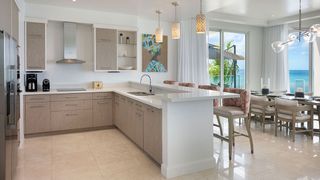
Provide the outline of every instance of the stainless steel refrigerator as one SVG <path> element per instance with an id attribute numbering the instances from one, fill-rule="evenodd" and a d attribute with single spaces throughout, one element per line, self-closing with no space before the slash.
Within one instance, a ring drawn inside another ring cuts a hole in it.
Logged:
<path id="1" fill-rule="evenodd" d="M 17 44 L 15 40 L 7 33 L 0 30 L 0 180 L 13 180 L 15 177 L 16 166 L 17 160 L 17 154 L 19 142 L 18 129 L 18 122 L 20 118 L 19 92 L 18 85 L 18 66 L 19 62 Z"/>

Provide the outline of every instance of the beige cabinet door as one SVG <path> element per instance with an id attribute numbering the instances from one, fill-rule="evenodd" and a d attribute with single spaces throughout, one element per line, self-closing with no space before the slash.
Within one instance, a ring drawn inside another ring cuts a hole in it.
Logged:
<path id="1" fill-rule="evenodd" d="M 133 136 L 133 140 L 139 147 L 143 148 L 143 143 L 144 127 L 143 129 L 144 123 L 144 112 L 142 108 L 141 107 L 140 103 L 138 103 L 136 102 L 134 106 L 134 112 L 132 120 Z"/>
<path id="2" fill-rule="evenodd" d="M 86 109 L 88 110 L 79 110 L 67 111 L 63 111 L 51 112 L 51 128 L 53 131 L 66 130 L 83 128 L 87 128 L 92 127 L 92 110 L 90 109 Z"/>
<path id="3" fill-rule="evenodd" d="M 146 106 L 144 117 L 144 150 L 157 162 L 161 164 L 162 162 L 162 114 L 161 110 L 152 107 Z"/>
<path id="4" fill-rule="evenodd" d="M 12 3 L 12 36 L 17 40 L 15 41 L 19 42 L 19 9 L 14 0 Z"/>
<path id="5" fill-rule="evenodd" d="M 96 28 L 96 37 L 95 48 L 96 46 L 95 59 L 96 65 L 95 69 L 98 70 L 117 70 L 117 30 L 111 29 L 106 29 Z"/>
<path id="6" fill-rule="evenodd" d="M 112 121 L 112 99 L 104 99 L 100 100 L 93 100 L 93 127 L 107 126 L 111 126 L 113 124 Z"/>
<path id="7" fill-rule="evenodd" d="M 121 131 L 125 133 L 127 132 L 127 128 L 126 121 L 128 114 L 128 110 L 127 101 L 125 97 L 124 96 L 120 96 L 119 101 L 119 112 L 120 110 L 119 114 L 118 125 L 119 123 L 118 127 Z"/>
<path id="8" fill-rule="evenodd" d="M 119 100 L 120 96 L 117 94 L 115 94 L 114 99 L 114 103 L 113 108 L 114 106 L 113 113 L 113 121 L 114 125 L 118 127 L 119 129 L 119 125 L 120 111 Z"/>
<path id="9" fill-rule="evenodd" d="M 11 0 L 1 0 L 0 7 L 0 30 L 3 30 L 10 34 L 11 32 Z"/>
<path id="10" fill-rule="evenodd" d="M 128 117 L 124 118 L 124 133 L 132 140 L 134 140 L 135 133 L 134 124 L 134 118 L 135 114 L 134 101 L 131 99 L 127 98 L 126 104 L 126 108 L 127 116 Z"/>
<path id="11" fill-rule="evenodd" d="M 28 134 L 39 133 L 44 132 L 48 132 L 51 130 L 50 121 L 50 106 L 49 102 L 41 102 L 37 103 L 26 103 L 25 106 L 25 133 Z"/>
<path id="12" fill-rule="evenodd" d="M 45 43 L 46 37 L 46 25 L 45 23 L 41 23 L 27 22 L 26 25 L 26 31 L 27 57 L 26 66 L 27 70 L 37 70 L 41 71 L 45 70 L 46 52 L 46 41 Z"/>

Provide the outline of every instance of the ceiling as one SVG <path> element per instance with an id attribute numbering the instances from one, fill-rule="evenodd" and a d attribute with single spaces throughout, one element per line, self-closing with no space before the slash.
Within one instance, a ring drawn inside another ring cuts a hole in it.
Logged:
<path id="1" fill-rule="evenodd" d="M 207 14 L 209 18 L 224 21 L 231 21 L 255 25 L 268 25 L 268 22 L 296 15 L 298 14 L 299 4 L 299 0 L 204 0 L 204 10 Z M 177 1 L 180 5 L 178 9 L 180 18 L 183 19 L 195 16 L 199 11 L 199 0 L 77 0 L 74 2 L 71 0 L 26 0 L 27 3 L 31 3 L 51 5 L 76 8 L 122 13 L 141 16 L 156 19 L 155 11 L 158 9 L 163 12 L 162 19 L 169 21 L 174 21 L 174 9 L 170 2 Z M 302 0 L 302 12 L 305 13 L 319 11 L 319 17 L 320 15 L 320 0 Z"/>

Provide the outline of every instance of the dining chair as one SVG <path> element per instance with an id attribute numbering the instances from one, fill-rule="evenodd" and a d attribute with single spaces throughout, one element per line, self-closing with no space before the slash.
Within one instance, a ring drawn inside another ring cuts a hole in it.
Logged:
<path id="1" fill-rule="evenodd" d="M 313 138 L 313 107 L 310 105 L 299 105 L 299 102 L 295 100 L 289 100 L 278 98 L 275 101 L 276 112 L 275 121 L 275 136 L 277 136 L 277 129 L 278 127 L 282 127 L 282 122 L 285 122 L 290 124 L 290 126 L 289 130 L 293 142 L 295 142 L 295 135 L 296 133 L 309 132 L 312 140 Z M 296 127 L 296 124 L 303 123 L 304 123 L 307 122 L 308 124 L 308 128 L 300 128 Z M 308 114 L 303 113 L 308 111 Z"/>
<path id="2" fill-rule="evenodd" d="M 178 86 L 191 87 L 196 87 L 195 84 L 195 83 L 181 82 L 180 83 L 179 81 Z"/>
<path id="3" fill-rule="evenodd" d="M 256 96 L 252 95 L 251 98 L 250 103 L 250 107 L 249 116 L 253 115 L 252 114 L 258 117 L 259 117 L 261 125 L 263 129 L 263 132 L 265 132 L 265 125 L 268 124 L 273 124 L 275 123 L 274 119 L 275 113 L 275 102 L 274 100 L 270 100 L 265 96 Z M 270 117 L 271 118 L 266 118 L 266 117 Z"/>
<path id="4" fill-rule="evenodd" d="M 252 155 L 254 152 L 253 141 L 250 128 L 250 122 L 251 120 L 249 115 L 250 97 L 250 92 L 246 90 L 233 88 L 225 88 L 224 91 L 225 92 L 235 93 L 240 95 L 240 98 L 233 98 L 223 99 L 223 105 L 214 109 L 214 114 L 219 117 L 223 117 L 228 119 L 228 127 L 229 135 L 226 137 L 221 136 L 220 138 L 223 140 L 227 141 L 229 144 L 229 158 L 231 161 L 232 157 L 232 148 L 235 144 L 235 137 L 238 136 L 244 136 L 248 138 L 249 138 L 251 151 Z M 236 132 L 234 129 L 234 119 L 238 119 L 239 118 L 244 118 L 245 123 L 247 132 L 247 134 L 239 133 L 241 132 Z"/>
<path id="5" fill-rule="evenodd" d="M 220 91 L 220 87 L 215 85 L 199 85 L 198 88 L 201 89 L 211 90 L 216 91 Z M 214 123 L 213 126 L 218 127 L 220 131 L 220 135 L 223 136 L 223 132 L 221 122 L 219 116 L 215 116 L 217 117 L 217 120 L 218 124 Z M 218 99 L 214 99 L 213 102 L 214 109 L 218 107 L 219 105 L 219 101 Z"/>
<path id="6" fill-rule="evenodd" d="M 164 80 L 163 83 L 166 84 L 172 85 L 176 84 L 176 81 L 172 80 Z"/>

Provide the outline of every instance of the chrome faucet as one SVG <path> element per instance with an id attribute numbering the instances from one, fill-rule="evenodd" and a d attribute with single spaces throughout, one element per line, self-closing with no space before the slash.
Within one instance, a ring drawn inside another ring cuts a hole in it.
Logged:
<path id="1" fill-rule="evenodd" d="M 149 82 L 149 91 L 151 95 L 153 92 L 152 85 L 152 81 L 151 77 L 147 74 L 143 74 L 140 79 L 140 84 L 142 84 L 142 81 L 144 77 L 148 77 L 150 81 Z"/>

